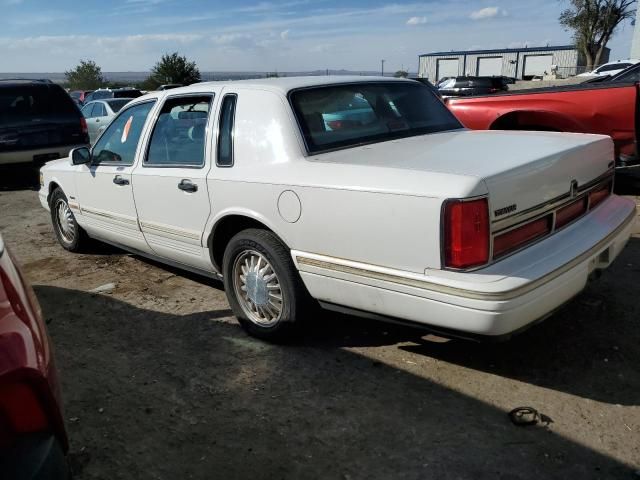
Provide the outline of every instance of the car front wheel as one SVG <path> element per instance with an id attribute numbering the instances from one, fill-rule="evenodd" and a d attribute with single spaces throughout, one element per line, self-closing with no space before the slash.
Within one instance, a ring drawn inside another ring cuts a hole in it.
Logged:
<path id="1" fill-rule="evenodd" d="M 311 300 L 293 263 L 288 250 L 272 231 L 249 229 L 236 234 L 230 241 L 225 251 L 223 265 L 225 289 L 230 306 L 241 325 L 251 335 L 271 341 L 282 341 L 290 338 L 299 327 L 304 315 L 308 314 Z"/>
<path id="2" fill-rule="evenodd" d="M 58 240 L 62 247 L 71 252 L 77 252 L 83 249 L 88 241 L 86 234 L 78 224 L 70 207 L 67 199 L 62 190 L 58 188 L 51 194 L 50 203 L 51 217 L 54 231 Z"/>

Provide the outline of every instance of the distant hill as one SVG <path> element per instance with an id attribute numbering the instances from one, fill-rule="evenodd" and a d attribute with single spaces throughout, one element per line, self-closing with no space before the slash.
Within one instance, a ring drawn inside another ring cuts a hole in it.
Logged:
<path id="1" fill-rule="evenodd" d="M 332 75 L 379 75 L 379 72 L 369 71 L 329 70 L 317 70 L 313 71 L 285 72 L 250 72 L 244 71 L 222 72 L 201 72 L 201 77 L 203 81 L 221 80 L 236 80 L 245 79 L 262 78 L 275 73 L 279 76 L 301 76 Z M 103 75 L 108 82 L 131 84 L 144 81 L 149 75 L 149 72 L 103 72 Z M 0 73 L 0 79 L 15 78 L 38 79 L 48 79 L 56 83 L 61 83 L 65 82 L 65 74 L 60 72 L 25 73 L 12 72 Z"/>

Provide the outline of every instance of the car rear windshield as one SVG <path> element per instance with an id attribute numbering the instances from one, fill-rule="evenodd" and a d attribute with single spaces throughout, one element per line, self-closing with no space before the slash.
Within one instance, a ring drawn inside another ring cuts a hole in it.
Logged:
<path id="1" fill-rule="evenodd" d="M 0 117 L 4 121 L 14 122 L 24 118 L 34 119 L 54 115 L 62 115 L 69 114 L 79 116 L 77 108 L 70 97 L 60 86 L 44 84 L 42 85 L 26 85 L 6 86 L 0 87 Z"/>
<path id="2" fill-rule="evenodd" d="M 139 90 L 135 89 L 130 89 L 126 90 L 122 89 L 124 90 L 114 90 L 113 93 L 113 97 L 116 98 L 136 98 L 142 96 L 142 94 Z"/>
<path id="3" fill-rule="evenodd" d="M 108 103 L 110 107 L 113 111 L 115 113 L 119 112 L 131 99 L 127 98 L 125 99 L 108 100 Z"/>
<path id="4" fill-rule="evenodd" d="M 313 153 L 363 144 L 462 128 L 461 124 L 428 87 L 414 82 L 385 82 L 363 83 L 317 87 L 295 90 L 290 95 L 291 103 L 305 139 L 308 151 Z"/>

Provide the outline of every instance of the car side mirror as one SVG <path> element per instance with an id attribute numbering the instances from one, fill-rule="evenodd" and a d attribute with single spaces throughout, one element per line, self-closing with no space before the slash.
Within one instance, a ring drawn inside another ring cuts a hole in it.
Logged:
<path id="1" fill-rule="evenodd" d="M 79 148 L 75 148 L 71 150 L 70 154 L 71 164 L 76 165 L 88 164 L 91 160 L 91 153 L 88 147 L 80 147 Z"/>

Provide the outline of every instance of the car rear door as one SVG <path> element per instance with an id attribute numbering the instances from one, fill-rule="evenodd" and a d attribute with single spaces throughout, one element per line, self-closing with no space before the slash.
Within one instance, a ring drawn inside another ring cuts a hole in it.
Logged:
<path id="1" fill-rule="evenodd" d="M 211 165 L 211 133 L 213 126 L 215 92 L 209 92 L 168 95 L 160 107 L 143 154 L 143 159 L 133 173 L 133 186 L 140 227 L 148 244 L 157 255 L 188 266 L 209 271 L 214 271 L 207 249 L 204 229 L 211 209 L 206 177 Z"/>
<path id="2" fill-rule="evenodd" d="M 80 166 L 76 174 L 76 187 L 82 218 L 82 226 L 91 234 L 105 240 L 145 252 L 149 250 L 139 227 L 133 195 L 131 175 L 140 149 L 141 141 L 148 127 L 147 122 L 156 100 L 148 100 L 132 105 L 120 112 L 93 147 L 92 152 L 92 160 L 90 164 Z"/>

